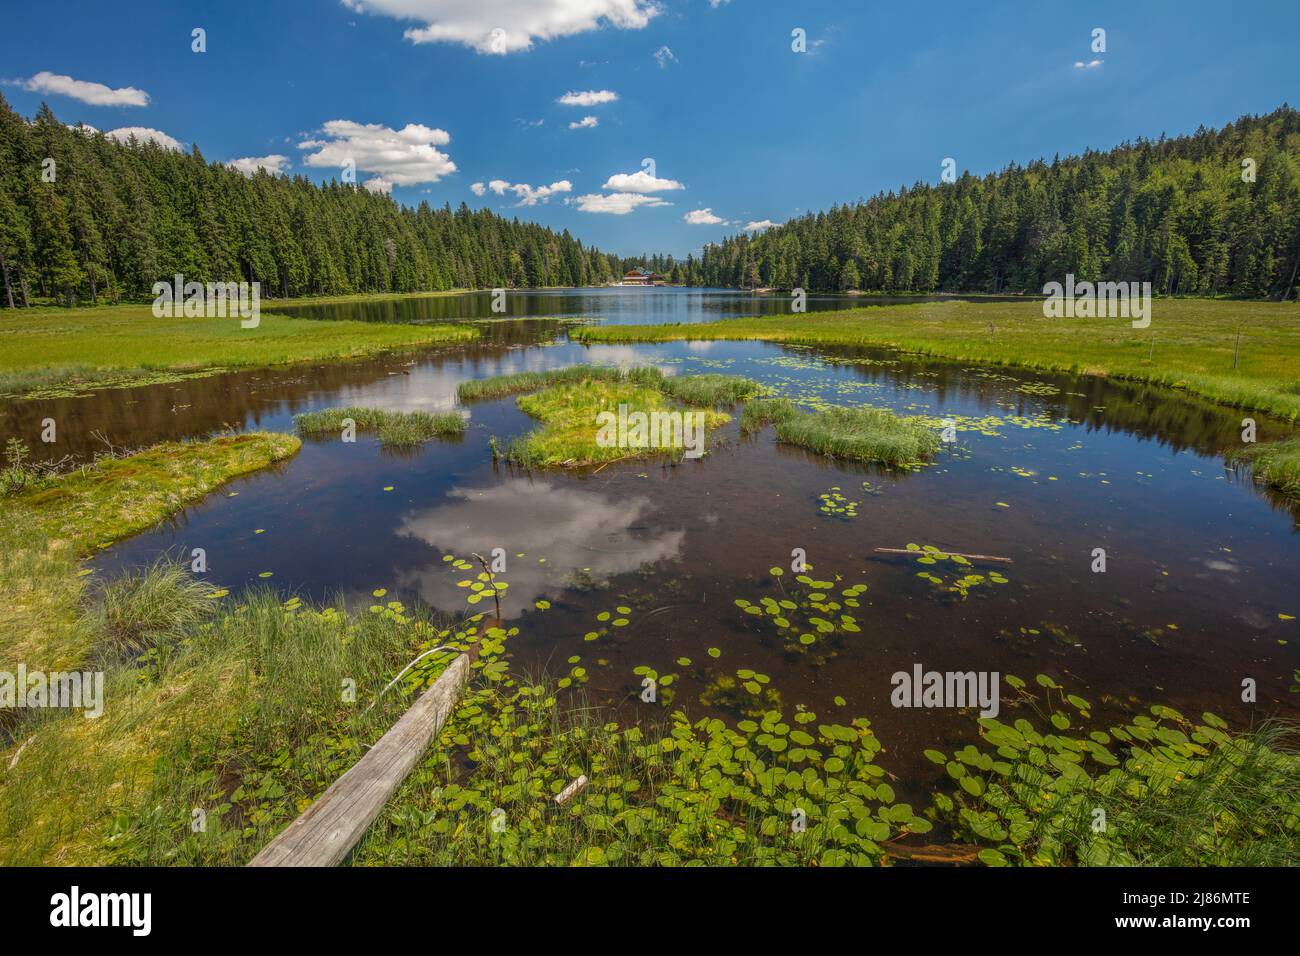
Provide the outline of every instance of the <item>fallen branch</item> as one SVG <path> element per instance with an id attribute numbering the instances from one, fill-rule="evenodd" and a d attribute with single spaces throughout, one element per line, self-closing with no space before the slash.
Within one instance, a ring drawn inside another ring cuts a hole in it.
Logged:
<path id="1" fill-rule="evenodd" d="M 955 556 L 974 561 L 982 561 L 1006 563 L 1013 563 L 1012 558 L 991 555 L 963 553 L 941 550 L 934 552 L 920 550 L 885 548 L 876 547 L 875 552 L 920 557 L 932 556 L 937 553 L 947 556 Z"/>

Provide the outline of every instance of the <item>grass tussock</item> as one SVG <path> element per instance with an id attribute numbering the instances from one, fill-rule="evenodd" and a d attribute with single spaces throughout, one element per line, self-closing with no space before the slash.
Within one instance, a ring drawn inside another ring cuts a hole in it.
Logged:
<path id="1" fill-rule="evenodd" d="M 780 398 L 760 398 L 746 402 L 742 410 L 740 425 L 743 432 L 753 432 L 759 430 L 766 425 L 789 421 L 801 414 L 791 400 Z"/>
<path id="2" fill-rule="evenodd" d="M 665 377 L 659 385 L 660 390 L 670 397 L 689 405 L 699 407 L 729 407 L 741 401 L 757 396 L 764 389 L 758 383 L 744 377 L 714 373 L 693 375 Z"/>
<path id="3" fill-rule="evenodd" d="M 860 408 L 834 408 L 812 413 L 796 413 L 791 416 L 783 407 L 777 413 L 787 417 L 776 419 L 776 433 L 778 441 L 799 446 L 830 457 L 895 465 L 911 465 L 927 460 L 938 451 L 940 445 L 939 434 L 925 425 L 882 409 Z"/>
<path id="4" fill-rule="evenodd" d="M 684 456 L 689 439 L 684 429 L 699 423 L 702 427 L 694 432 L 703 452 L 708 433 L 730 420 L 730 416 L 722 412 L 684 407 L 672 401 L 656 388 L 621 381 L 615 382 L 599 379 L 586 379 L 570 384 L 555 385 L 517 399 L 521 410 L 540 421 L 541 427 L 508 443 L 502 453 L 505 458 L 528 468 L 575 467 L 625 459 L 662 456 L 675 460 Z M 603 413 L 618 414 L 621 405 L 630 413 L 643 413 L 650 416 L 662 413 L 680 413 L 683 430 L 660 437 L 658 442 L 635 446 L 602 441 L 599 417 Z"/>
<path id="5" fill-rule="evenodd" d="M 299 414 L 294 418 L 296 429 L 302 435 L 320 435 L 328 433 L 341 433 L 349 419 L 358 430 L 376 432 L 381 445 L 391 447 L 410 447 L 417 446 L 435 437 L 458 437 L 464 434 L 466 428 L 465 417 L 456 412 L 432 413 L 422 411 L 402 412 L 358 406 L 352 406 Z"/>
<path id="6" fill-rule="evenodd" d="M 211 617 L 215 604 L 212 596 L 218 588 L 192 576 L 182 563 L 163 557 L 146 569 L 130 572 L 99 587 L 97 595 L 92 596 L 93 608 L 88 625 L 97 638 L 97 649 L 102 657 L 109 660 L 127 659 L 154 649 L 175 646 Z"/>
<path id="7" fill-rule="evenodd" d="M 536 391 L 549 386 L 584 382 L 627 383 L 655 387 L 665 378 L 657 368 L 649 367 L 619 368 L 621 367 L 580 365 L 540 372 L 522 372 L 463 382 L 458 386 L 458 396 L 463 401 L 485 400 Z"/>
<path id="8" fill-rule="evenodd" d="M 1288 439 L 1248 446 L 1229 455 L 1229 461 L 1247 462 L 1253 465 L 1255 478 L 1282 493 L 1294 497 L 1300 497 L 1300 436 L 1294 436 Z"/>

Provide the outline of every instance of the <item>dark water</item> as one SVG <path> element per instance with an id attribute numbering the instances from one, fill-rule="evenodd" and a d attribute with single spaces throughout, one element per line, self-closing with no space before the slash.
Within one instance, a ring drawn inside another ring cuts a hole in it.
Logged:
<path id="1" fill-rule="evenodd" d="M 742 341 L 585 347 L 568 341 L 556 322 L 496 323 L 482 344 L 339 365 L 244 373 L 4 408 L 4 428 L 53 414 L 73 450 L 94 448 L 96 431 L 120 446 L 206 433 L 226 425 L 287 431 L 300 411 L 349 404 L 429 410 L 456 408 L 456 384 L 471 378 L 579 364 L 653 364 L 676 375 L 715 371 L 752 377 L 803 403 L 867 404 L 957 421 L 959 439 L 929 468 L 905 472 L 840 463 L 777 444 L 771 430 L 746 438 L 733 423 L 721 430 L 703 459 L 674 466 L 629 461 L 583 472 L 525 472 L 491 463 L 488 437 L 508 438 L 533 426 L 511 399 L 470 404 L 466 437 L 395 456 L 364 434 L 354 444 L 314 439 L 281 468 L 235 482 L 159 528 L 110 548 L 94 562 L 102 577 L 195 547 L 206 549 L 211 579 L 232 588 L 261 584 L 319 599 L 340 592 L 361 606 L 418 599 L 450 612 L 467 609 L 463 573 L 443 559 L 501 548 L 507 556 L 505 615 L 522 629 L 512 646 L 517 665 L 562 676 L 579 655 L 593 700 L 632 704 L 641 688 L 638 665 L 676 675 L 674 703 L 704 713 L 697 696 L 710 681 L 746 667 L 770 676 L 788 708 L 799 702 L 826 716 L 871 718 L 897 773 L 922 785 L 937 769 L 920 759 L 921 749 L 969 738 L 974 714 L 891 708 L 891 675 L 920 662 L 927 669 L 1050 675 L 1109 714 L 1162 702 L 1198 715 L 1209 708 L 1240 725 L 1274 714 L 1300 716 L 1300 695 L 1288 691 L 1300 659 L 1300 618 L 1298 514 L 1222 464 L 1222 451 L 1239 441 L 1241 415 L 1158 389 L 1087 378 L 1019 373 L 924 360 L 877 350 L 825 350 Z M 813 654 L 789 653 L 775 631 L 734 604 L 801 589 L 789 567 L 795 548 L 806 551 L 814 579 L 868 585 L 853 613 L 860 628 Z M 1000 570 L 1008 583 L 974 588 L 963 601 L 918 578 L 916 562 L 874 551 L 912 544 L 1011 558 L 1010 565 L 980 564 L 977 571 Z M 833 490 L 858 503 L 850 519 L 823 514 L 819 496 Z M 1258 704 L 1240 701 L 1245 678 L 1258 683 Z M 1107 551 L 1107 573 L 1091 572 L 1094 548 Z M 629 622 L 617 628 L 597 622 L 602 611 Z M 1261 421 L 1261 441 L 1287 433 Z"/>
<path id="2" fill-rule="evenodd" d="M 794 302 L 789 292 L 757 293 L 734 290 L 661 287 L 598 287 L 577 289 L 509 290 L 499 299 L 500 309 L 494 311 L 492 291 L 440 296 L 418 296 L 364 302 L 316 305 L 288 303 L 276 308 L 304 318 L 397 322 L 440 322 L 500 318 L 598 319 L 602 324 L 697 323 L 738 316 L 759 316 L 791 314 Z M 805 312 L 971 298 L 967 296 L 857 296 L 810 294 L 805 297 Z M 1023 297 L 978 297 L 979 301 L 1023 301 Z"/>

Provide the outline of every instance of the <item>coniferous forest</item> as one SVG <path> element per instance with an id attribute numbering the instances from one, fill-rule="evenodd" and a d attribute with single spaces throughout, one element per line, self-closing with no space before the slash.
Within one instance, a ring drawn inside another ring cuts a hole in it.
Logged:
<path id="1" fill-rule="evenodd" d="M 409 208 L 357 186 L 259 173 L 251 177 L 203 157 L 197 146 L 184 153 L 147 143 L 123 144 L 59 121 L 46 106 L 29 122 L 0 98 L 0 307 L 55 300 L 66 304 L 147 299 L 154 281 L 180 273 L 196 281 L 259 281 L 264 295 L 281 297 L 482 288 L 598 285 L 615 279 L 633 264 L 650 268 L 677 284 L 708 287 L 789 288 L 829 291 L 1032 293 L 1069 272 L 1081 280 L 1150 281 L 1161 294 L 1293 298 L 1300 266 L 1300 112 L 1289 107 L 1188 136 L 1122 144 L 1112 150 L 1018 165 L 979 178 L 966 172 L 952 183 L 918 184 L 801 217 L 756 235 L 740 234 L 705 246 L 700 256 L 645 255 L 628 259 L 587 247 L 568 233 L 461 206 Z M 42 176 L 46 159 L 54 160 L 52 182 Z"/>
<path id="2" fill-rule="evenodd" d="M 67 127 L 44 105 L 31 122 L 20 116 L 0 96 L 0 305 L 14 307 L 54 300 L 67 304 L 139 300 L 151 297 L 152 284 L 180 273 L 192 281 L 260 281 L 263 295 L 279 297 L 357 293 L 409 292 L 470 288 L 563 286 L 605 283 L 623 273 L 622 260 L 587 247 L 567 233 L 502 217 L 486 210 L 399 206 L 391 197 L 332 181 L 320 186 L 301 176 L 245 175 L 222 164 L 207 161 L 197 147 L 183 153 L 150 143 L 124 145 L 83 127 Z M 43 178 L 44 160 L 54 159 L 52 182 Z"/>
<path id="3" fill-rule="evenodd" d="M 1108 151 L 1018 165 L 981 177 L 964 174 L 951 183 L 921 184 L 798 218 L 752 237 L 742 234 L 704 248 L 702 258 L 658 266 L 691 285 L 914 292 L 957 291 L 997 293 L 1040 292 L 1044 283 L 1072 272 L 1081 280 L 1150 281 L 1156 293 L 1295 298 L 1300 258 L 1300 112 L 1285 105 L 1268 115 L 1243 117 L 1220 130 L 1199 129 L 1194 135 L 1123 144 Z"/>

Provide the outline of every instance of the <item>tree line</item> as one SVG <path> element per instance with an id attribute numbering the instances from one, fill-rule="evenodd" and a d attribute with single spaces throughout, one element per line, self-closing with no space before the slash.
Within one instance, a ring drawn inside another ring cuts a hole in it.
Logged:
<path id="1" fill-rule="evenodd" d="M 25 307 L 45 300 L 73 304 L 151 299 L 153 284 L 183 273 L 188 282 L 258 281 L 265 297 L 486 288 L 596 285 L 618 278 L 632 262 L 585 246 L 568 233 L 466 207 L 402 207 L 389 196 L 332 181 L 319 185 L 302 176 L 245 175 L 221 163 L 208 162 L 196 146 L 184 153 L 149 142 L 120 143 L 85 127 L 67 127 L 43 104 L 33 120 L 22 118 L 0 95 L 0 307 Z"/>
<path id="2" fill-rule="evenodd" d="M 1200 129 L 1192 135 L 1126 143 L 1107 151 L 1017 165 L 980 177 L 965 173 L 953 182 L 916 185 L 794 219 L 760 234 L 729 237 L 682 261 L 654 260 L 676 281 L 695 286 L 799 288 L 826 291 L 1033 293 L 1073 272 L 1078 280 L 1150 281 L 1156 293 L 1294 298 L 1300 261 L 1300 113 L 1286 105 L 1267 115 L 1243 117 L 1219 130 Z"/>

